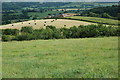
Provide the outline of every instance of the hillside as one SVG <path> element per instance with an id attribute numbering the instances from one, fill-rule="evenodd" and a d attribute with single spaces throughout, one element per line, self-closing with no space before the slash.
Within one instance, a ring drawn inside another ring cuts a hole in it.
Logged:
<path id="1" fill-rule="evenodd" d="M 68 39 L 48 40 L 42 40 L 24 41 L 20 42 L 16 41 L 10 42 L 4 42 L 2 43 L 3 49 L 3 63 L 2 67 L 3 74 L 3 78 L 117 78 L 118 76 L 118 38 L 116 37 L 105 37 L 103 38 L 94 38 L 74 39 Z"/>

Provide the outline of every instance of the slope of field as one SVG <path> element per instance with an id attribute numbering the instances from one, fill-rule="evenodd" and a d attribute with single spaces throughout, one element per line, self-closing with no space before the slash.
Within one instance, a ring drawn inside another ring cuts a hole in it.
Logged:
<path id="1" fill-rule="evenodd" d="M 81 21 L 74 20 L 60 19 L 55 20 L 55 19 L 44 19 L 40 20 L 36 20 L 34 23 L 34 20 L 28 21 L 23 22 L 23 25 L 22 22 L 16 23 L 15 22 L 12 27 L 12 24 L 5 25 L 0 26 L 0 29 L 12 28 L 13 29 L 21 29 L 21 27 L 27 26 L 31 26 L 35 29 L 44 28 L 46 28 L 44 27 L 48 25 L 52 25 L 57 27 L 58 28 L 65 27 L 69 28 L 70 27 L 82 25 L 86 25 L 93 24 L 93 23 Z M 52 21 L 54 20 L 54 21 L 55 22 L 50 22 Z M 35 24 L 36 22 L 36 26 Z M 43 25 L 45 24 L 45 26 Z M 67 26 L 64 26 L 65 25 Z"/>
<path id="2" fill-rule="evenodd" d="M 77 16 L 74 16 L 70 17 L 66 17 L 68 18 L 80 20 L 91 22 L 98 23 L 106 24 L 111 25 L 118 25 L 120 22 L 120 21 L 111 19 L 103 18 L 93 17 L 89 17 Z"/>
<path id="3" fill-rule="evenodd" d="M 15 41 L 11 42 L 3 42 L 3 78 L 117 78 L 118 76 L 118 50 L 117 52 L 118 46 L 117 47 L 118 42 L 118 38 L 116 37 L 105 37 L 103 38 L 94 38 L 74 39 L 70 39 L 50 40 L 43 40 L 25 41 L 19 42 Z"/>

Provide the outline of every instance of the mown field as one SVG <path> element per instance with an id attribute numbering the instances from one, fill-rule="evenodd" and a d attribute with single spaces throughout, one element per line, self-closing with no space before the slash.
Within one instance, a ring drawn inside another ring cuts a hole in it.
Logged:
<path id="1" fill-rule="evenodd" d="M 103 38 L 94 38 L 74 39 L 68 39 L 48 40 L 43 40 L 25 41 L 2 42 L 3 48 L 3 78 L 117 78 L 118 76 L 118 50 L 117 52 L 118 46 L 118 38 L 116 37 L 105 37 Z"/>
<path id="2" fill-rule="evenodd" d="M 68 18 L 80 20 L 91 22 L 98 23 L 106 24 L 111 25 L 118 25 L 120 22 L 120 21 L 111 19 L 103 18 L 93 17 L 89 17 L 77 16 L 74 16 L 70 17 L 66 17 Z"/>
<path id="3" fill-rule="evenodd" d="M 35 23 L 34 20 L 27 21 L 15 23 L 13 24 L 4 25 L 0 26 L 0 29 L 8 29 L 6 28 L 15 29 L 20 29 L 25 26 L 31 26 L 35 29 L 45 28 L 47 26 L 52 25 L 57 27 L 55 28 L 60 28 L 64 27 L 69 28 L 70 27 L 84 25 L 88 25 L 93 24 L 93 23 L 82 21 L 73 20 L 61 19 L 56 19 L 58 20 L 52 19 L 44 19 L 40 20 L 35 20 Z M 36 22 L 36 26 L 35 24 Z M 51 22 L 52 21 L 54 22 Z M 64 26 L 65 25 L 67 26 Z"/>

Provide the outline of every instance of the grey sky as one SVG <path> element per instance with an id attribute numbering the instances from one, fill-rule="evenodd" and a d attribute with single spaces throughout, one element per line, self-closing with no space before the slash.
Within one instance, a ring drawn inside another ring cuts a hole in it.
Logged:
<path id="1" fill-rule="evenodd" d="M 5 2 L 119 2 L 120 0 L 0 0 L 0 1 Z"/>

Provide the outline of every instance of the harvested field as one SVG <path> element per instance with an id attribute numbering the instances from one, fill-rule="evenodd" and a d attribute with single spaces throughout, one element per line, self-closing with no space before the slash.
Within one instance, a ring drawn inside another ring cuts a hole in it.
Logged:
<path id="1" fill-rule="evenodd" d="M 34 20 L 22 22 L 12 24 L 4 25 L 0 26 L 0 29 L 12 28 L 13 29 L 21 29 L 21 27 L 28 26 L 32 26 L 34 29 L 45 28 L 45 26 L 50 25 L 56 26 L 58 28 L 67 27 L 67 28 L 75 26 L 83 25 L 87 25 L 94 24 L 94 23 L 87 22 L 74 20 L 60 19 L 54 20 L 56 19 L 43 19 L 41 20 L 35 20 L 34 22 Z"/>

